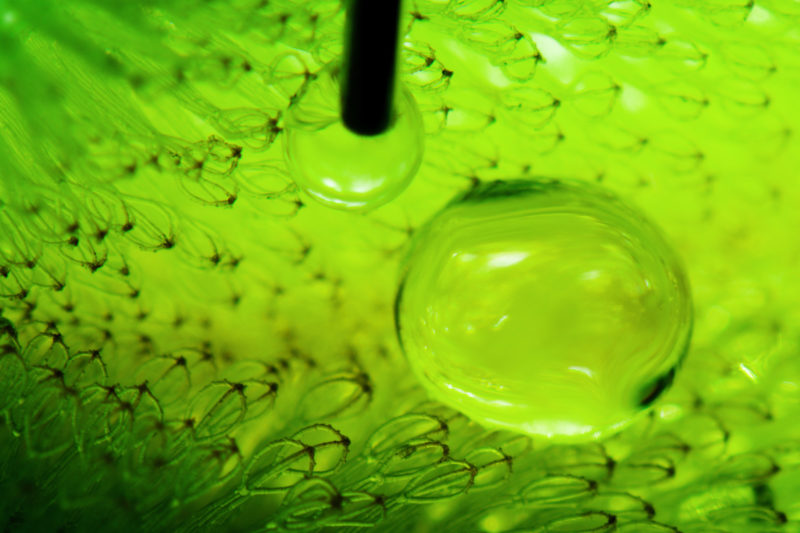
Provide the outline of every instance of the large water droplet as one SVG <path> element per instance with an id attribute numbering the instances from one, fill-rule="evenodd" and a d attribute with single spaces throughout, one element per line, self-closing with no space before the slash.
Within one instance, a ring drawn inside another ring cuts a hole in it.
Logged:
<path id="1" fill-rule="evenodd" d="M 519 181 L 482 184 L 452 203 L 416 233 L 397 298 L 397 324 L 402 345 L 414 371 L 434 396 L 482 423 L 532 434 L 573 440 L 598 437 L 626 424 L 667 389 L 688 347 L 692 323 L 692 308 L 688 281 L 679 260 L 658 229 L 635 210 L 601 188 L 577 182 Z"/>

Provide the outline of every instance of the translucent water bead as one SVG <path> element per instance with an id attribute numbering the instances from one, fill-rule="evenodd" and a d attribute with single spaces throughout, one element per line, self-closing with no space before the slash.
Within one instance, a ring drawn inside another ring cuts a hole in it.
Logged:
<path id="1" fill-rule="evenodd" d="M 517 181 L 481 184 L 453 202 L 418 231 L 409 254 L 395 304 L 399 339 L 415 373 L 435 397 L 481 423 L 564 440 L 596 438 L 620 428 L 653 402 L 670 384 L 690 342 L 693 315 L 688 280 L 676 255 L 654 225 L 610 193 L 586 183 Z"/>
<path id="2" fill-rule="evenodd" d="M 315 199 L 331 207 L 353 210 L 368 210 L 389 202 L 406 188 L 416 174 L 422 159 L 424 145 L 422 119 L 416 103 L 410 92 L 398 83 L 392 121 L 387 131 L 376 136 L 362 136 L 351 132 L 342 123 L 340 115 L 340 81 L 338 67 L 328 67 L 320 72 L 315 80 L 309 82 L 306 92 L 290 107 L 287 119 L 284 155 L 291 174 L 297 185 Z"/>

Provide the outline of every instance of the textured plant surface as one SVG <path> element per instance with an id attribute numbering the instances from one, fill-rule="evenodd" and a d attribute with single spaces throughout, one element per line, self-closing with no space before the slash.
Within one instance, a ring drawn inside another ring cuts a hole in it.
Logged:
<path id="1" fill-rule="evenodd" d="M 400 78 L 420 104 L 426 127 L 426 154 L 417 179 L 398 200 L 365 216 L 342 213 L 306 202 L 287 175 L 282 155 L 283 117 L 325 64 L 340 57 L 344 12 L 338 1 L 240 0 L 0 0 L 0 467 L 0 529 L 12 531 L 201 531 L 342 530 L 494 532 L 528 531 L 721 532 L 800 531 L 800 379 L 798 307 L 800 122 L 800 5 L 794 0 L 425 0 L 408 2 Z M 427 401 L 397 347 L 391 310 L 403 251 L 412 231 L 456 194 L 484 180 L 540 176 L 598 181 L 636 203 L 662 226 L 687 264 L 697 311 L 692 349 L 672 391 L 632 427 L 604 442 L 559 446 L 482 428 L 457 413 Z"/>

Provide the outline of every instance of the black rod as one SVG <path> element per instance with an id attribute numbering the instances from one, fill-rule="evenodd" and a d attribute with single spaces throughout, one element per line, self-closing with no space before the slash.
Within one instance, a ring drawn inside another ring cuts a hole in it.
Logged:
<path id="1" fill-rule="evenodd" d="M 379 135 L 390 127 L 395 86 L 395 77 L 401 8 L 401 0 L 349 0 L 347 10 L 345 59 L 341 90 L 342 94 L 341 111 L 343 124 L 351 131 L 361 135 Z"/>

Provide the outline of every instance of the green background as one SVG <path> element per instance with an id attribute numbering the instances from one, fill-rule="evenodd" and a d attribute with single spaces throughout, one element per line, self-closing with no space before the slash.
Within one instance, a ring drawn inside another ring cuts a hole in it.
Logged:
<path id="1" fill-rule="evenodd" d="M 338 1 L 234 0 L 220 1 L 0 0 L 0 358 L 0 525 L 10 531 L 138 530 L 225 531 L 289 530 L 476 531 L 770 532 L 800 530 L 798 304 L 798 86 L 800 82 L 800 5 L 794 0 L 605 1 L 593 0 L 428 0 L 407 2 L 400 79 L 418 101 L 426 131 L 423 165 L 410 187 L 392 203 L 367 214 L 339 212 L 316 204 L 296 190 L 283 162 L 284 117 L 316 72 L 341 55 L 344 13 Z M 673 388 L 642 421 L 604 442 L 553 446 L 510 433 L 488 431 L 426 398 L 397 347 L 391 310 L 402 257 L 412 232 L 459 192 L 482 180 L 540 177 L 598 181 L 638 206 L 665 231 L 687 267 L 695 303 L 694 344 Z"/>

